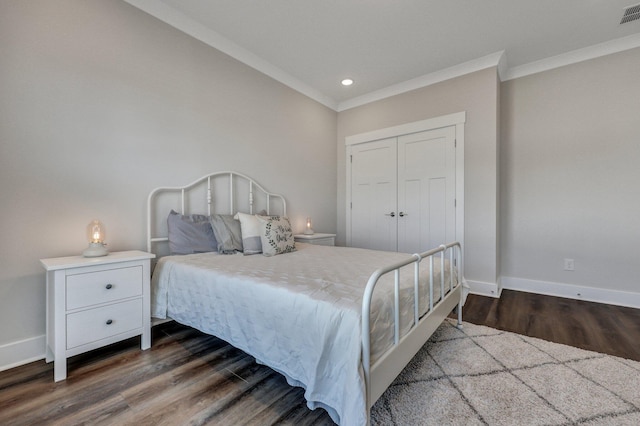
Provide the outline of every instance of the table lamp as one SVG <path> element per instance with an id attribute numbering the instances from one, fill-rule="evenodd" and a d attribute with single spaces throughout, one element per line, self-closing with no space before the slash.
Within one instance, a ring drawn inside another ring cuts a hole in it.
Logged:
<path id="1" fill-rule="evenodd" d="M 306 235 L 312 235 L 314 234 L 314 230 L 312 228 L 311 218 L 307 217 L 306 221 L 306 225 L 303 233 Z"/>
<path id="2" fill-rule="evenodd" d="M 104 256 L 108 254 L 106 247 L 106 243 L 104 242 L 106 234 L 104 225 L 98 220 L 93 220 L 87 227 L 87 235 L 89 242 L 89 247 L 82 252 L 84 257 L 97 257 Z"/>

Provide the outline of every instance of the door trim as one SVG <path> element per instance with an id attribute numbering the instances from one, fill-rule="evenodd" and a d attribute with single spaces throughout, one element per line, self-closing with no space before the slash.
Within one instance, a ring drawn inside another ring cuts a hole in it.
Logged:
<path id="1" fill-rule="evenodd" d="M 369 142 L 381 139 L 391 138 L 424 131 L 432 130 L 443 127 L 447 127 L 455 125 L 463 125 L 466 121 L 466 111 L 454 113 L 423 120 L 381 129 L 345 137 L 345 145 L 348 146 L 361 143 Z"/>
<path id="2" fill-rule="evenodd" d="M 351 162 L 352 146 L 373 141 L 401 136 L 414 133 L 432 130 L 444 127 L 455 126 L 456 152 L 456 240 L 461 243 L 464 250 L 464 131 L 466 117 L 466 111 L 455 113 L 381 129 L 345 137 L 346 155 L 346 245 L 351 247 Z"/>

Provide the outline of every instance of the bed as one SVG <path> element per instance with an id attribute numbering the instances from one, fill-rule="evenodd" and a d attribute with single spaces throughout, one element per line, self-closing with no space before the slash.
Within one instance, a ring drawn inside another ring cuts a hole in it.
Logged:
<path id="1" fill-rule="evenodd" d="M 290 385 L 304 387 L 308 408 L 323 407 L 337 424 L 368 425 L 370 408 L 446 317 L 456 306 L 460 325 L 463 299 L 461 245 L 454 242 L 414 255 L 341 247 L 331 247 L 300 243 L 291 244 L 292 233 L 283 196 L 269 192 L 249 177 L 235 172 L 221 172 L 208 175 L 186 186 L 156 188 L 148 196 L 148 250 L 160 255 L 151 280 L 152 317 L 159 319 L 172 319 L 225 340 L 286 377 Z M 213 230 L 220 228 L 220 215 L 228 221 L 237 213 L 245 252 L 254 246 L 256 231 L 245 224 L 262 226 L 261 243 L 265 253 L 249 255 L 228 249 L 239 244 L 217 231 L 216 250 L 195 249 L 189 254 L 170 255 L 164 243 L 175 244 L 171 222 L 175 217 L 190 218 L 191 211 L 210 219 Z M 282 251 L 274 254 L 265 233 L 277 240 Z"/>

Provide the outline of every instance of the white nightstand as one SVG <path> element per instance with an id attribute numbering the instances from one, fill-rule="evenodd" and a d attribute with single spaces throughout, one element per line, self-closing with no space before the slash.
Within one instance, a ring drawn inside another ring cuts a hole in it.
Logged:
<path id="1" fill-rule="evenodd" d="M 66 379 L 67 358 L 91 350 L 141 334 L 141 349 L 148 349 L 151 344 L 150 315 L 150 260 L 156 255 L 141 251 L 111 252 L 105 257 L 86 258 L 78 256 L 44 259 L 39 260 L 46 270 L 46 362 L 54 361 L 54 378 L 55 382 Z"/>
<path id="2" fill-rule="evenodd" d="M 310 235 L 300 234 L 294 235 L 294 239 L 296 242 L 300 242 L 318 245 L 333 246 L 335 245 L 335 238 L 336 234 L 315 233 Z"/>

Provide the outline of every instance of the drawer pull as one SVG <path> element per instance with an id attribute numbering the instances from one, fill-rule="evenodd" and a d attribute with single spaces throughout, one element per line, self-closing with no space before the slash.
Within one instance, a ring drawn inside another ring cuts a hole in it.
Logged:
<path id="1" fill-rule="evenodd" d="M 107 325 L 111 325 L 113 322 L 113 320 L 112 319 L 108 319 L 106 322 Z"/>
<path id="2" fill-rule="evenodd" d="M 107 284 L 106 287 L 107 291 L 108 290 L 113 288 L 113 285 L 111 284 Z"/>

